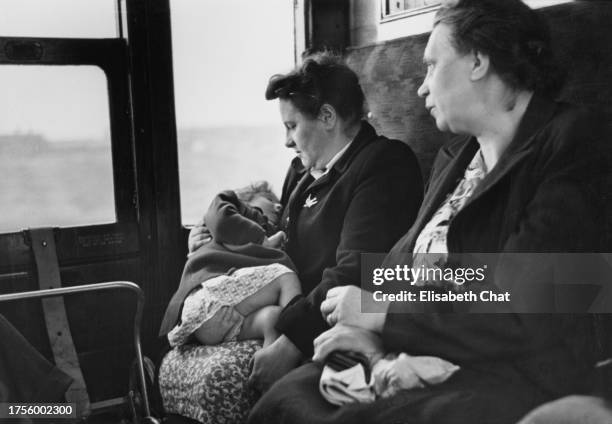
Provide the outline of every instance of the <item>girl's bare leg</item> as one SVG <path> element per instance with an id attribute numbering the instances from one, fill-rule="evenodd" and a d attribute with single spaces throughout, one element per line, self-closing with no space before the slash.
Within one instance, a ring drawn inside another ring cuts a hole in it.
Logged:
<path id="1" fill-rule="evenodd" d="M 301 286 L 296 274 L 292 272 L 281 275 L 257 292 L 246 298 L 235 306 L 235 309 L 242 315 L 246 317 L 256 311 L 266 306 L 277 305 L 284 307 L 295 296 L 301 293 Z"/>
<path id="2" fill-rule="evenodd" d="M 252 339 L 259 339 L 263 338 L 264 342 L 263 346 L 266 347 L 279 337 L 279 333 L 274 329 L 282 308 L 279 306 L 266 306 L 258 310 L 257 310 L 246 317 L 240 333 L 237 338 L 239 340 Z"/>
<path id="3" fill-rule="evenodd" d="M 196 340 L 200 343 L 206 345 L 215 345 L 221 343 L 231 328 L 240 320 L 240 316 L 232 306 L 224 306 L 218 310 L 217 313 L 200 326 L 194 333 Z"/>

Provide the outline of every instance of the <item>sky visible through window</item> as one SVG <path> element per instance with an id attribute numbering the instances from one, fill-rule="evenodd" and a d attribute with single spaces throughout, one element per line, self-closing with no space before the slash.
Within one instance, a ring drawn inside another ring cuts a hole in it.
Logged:
<path id="1" fill-rule="evenodd" d="M 177 123 L 179 127 L 201 126 L 270 124 L 278 122 L 278 111 L 275 102 L 265 102 L 264 95 L 266 83 L 271 75 L 287 71 L 293 66 L 293 0 L 269 0 L 261 1 L 239 0 L 171 0 L 171 6 Z"/>
<path id="2" fill-rule="evenodd" d="M 44 80 L 36 79 L 39 72 L 28 66 L 1 66 L 0 91 L 5 99 L 0 104 L 0 134 L 31 131 L 40 133 L 52 142 L 60 142 L 66 139 L 83 138 L 106 138 L 108 134 L 108 123 L 99 117 L 108 115 L 108 101 L 100 101 L 100 96 L 107 97 L 107 92 L 99 90 L 100 74 L 93 72 L 82 72 L 74 67 L 57 67 L 58 71 L 50 70 L 45 72 Z M 0 0 L 0 36 L 10 37 L 105 38 L 117 38 L 116 0 Z M 82 104 L 88 115 L 75 120 L 67 127 L 64 118 L 65 112 L 48 102 L 63 96 L 62 104 L 71 105 L 77 109 Z M 65 81 L 76 77 L 78 90 L 65 90 Z M 22 104 L 27 104 L 28 113 L 23 113 Z M 16 99 L 19 105 L 7 99 Z"/>
<path id="3" fill-rule="evenodd" d="M 240 187 L 257 180 L 268 180 L 279 193 L 292 153 L 284 147 L 284 130 L 280 118 L 277 101 L 265 101 L 264 94 L 268 80 L 274 74 L 287 72 L 293 67 L 294 57 L 293 22 L 293 1 L 287 0 L 250 1 L 246 0 L 172 0 L 171 5 L 177 126 L 178 132 L 182 216 L 184 224 L 194 223 L 201 218 L 213 196 L 220 190 Z"/>

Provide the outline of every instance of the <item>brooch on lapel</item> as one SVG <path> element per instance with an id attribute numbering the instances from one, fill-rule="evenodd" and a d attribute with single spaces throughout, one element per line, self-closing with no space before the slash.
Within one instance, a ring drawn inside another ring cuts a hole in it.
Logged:
<path id="1" fill-rule="evenodd" d="M 303 206 L 305 208 L 309 208 L 313 206 L 318 203 L 318 199 L 315 197 L 311 197 L 311 194 L 309 194 L 305 201 L 305 202 Z"/>

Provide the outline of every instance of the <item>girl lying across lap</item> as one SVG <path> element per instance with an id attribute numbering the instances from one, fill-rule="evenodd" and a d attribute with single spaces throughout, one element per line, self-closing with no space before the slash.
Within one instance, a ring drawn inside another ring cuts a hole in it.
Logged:
<path id="1" fill-rule="evenodd" d="M 281 249 L 285 239 L 285 233 L 276 230 L 279 209 L 278 200 L 266 182 L 260 182 L 235 191 L 224 191 L 215 197 L 204 219 L 205 227 L 201 226 L 190 234 L 190 253 L 183 274 L 179 288 L 170 302 L 162 327 L 175 324 L 167 334 L 171 346 L 181 345 L 194 340 L 205 345 L 212 345 L 227 341 L 262 338 L 266 347 L 279 336 L 274 327 L 281 310 L 290 300 L 301 292 L 300 284 L 289 258 Z"/>

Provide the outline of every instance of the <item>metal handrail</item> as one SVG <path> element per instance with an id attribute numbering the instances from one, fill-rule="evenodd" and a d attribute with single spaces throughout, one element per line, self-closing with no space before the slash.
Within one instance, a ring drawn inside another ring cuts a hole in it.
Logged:
<path id="1" fill-rule="evenodd" d="M 137 364 L 145 415 L 145 420 L 149 422 L 157 422 L 151 415 L 149 401 L 147 392 L 140 336 L 140 330 L 145 300 L 143 291 L 138 285 L 132 282 L 122 281 L 107 282 L 82 285 L 78 286 L 47 289 L 32 291 L 0 295 L 0 303 L 17 300 L 36 299 L 69 295 L 86 292 L 90 292 L 117 289 L 125 289 L 130 290 L 136 294 L 137 303 L 134 321 L 134 343 L 136 354 Z"/>

